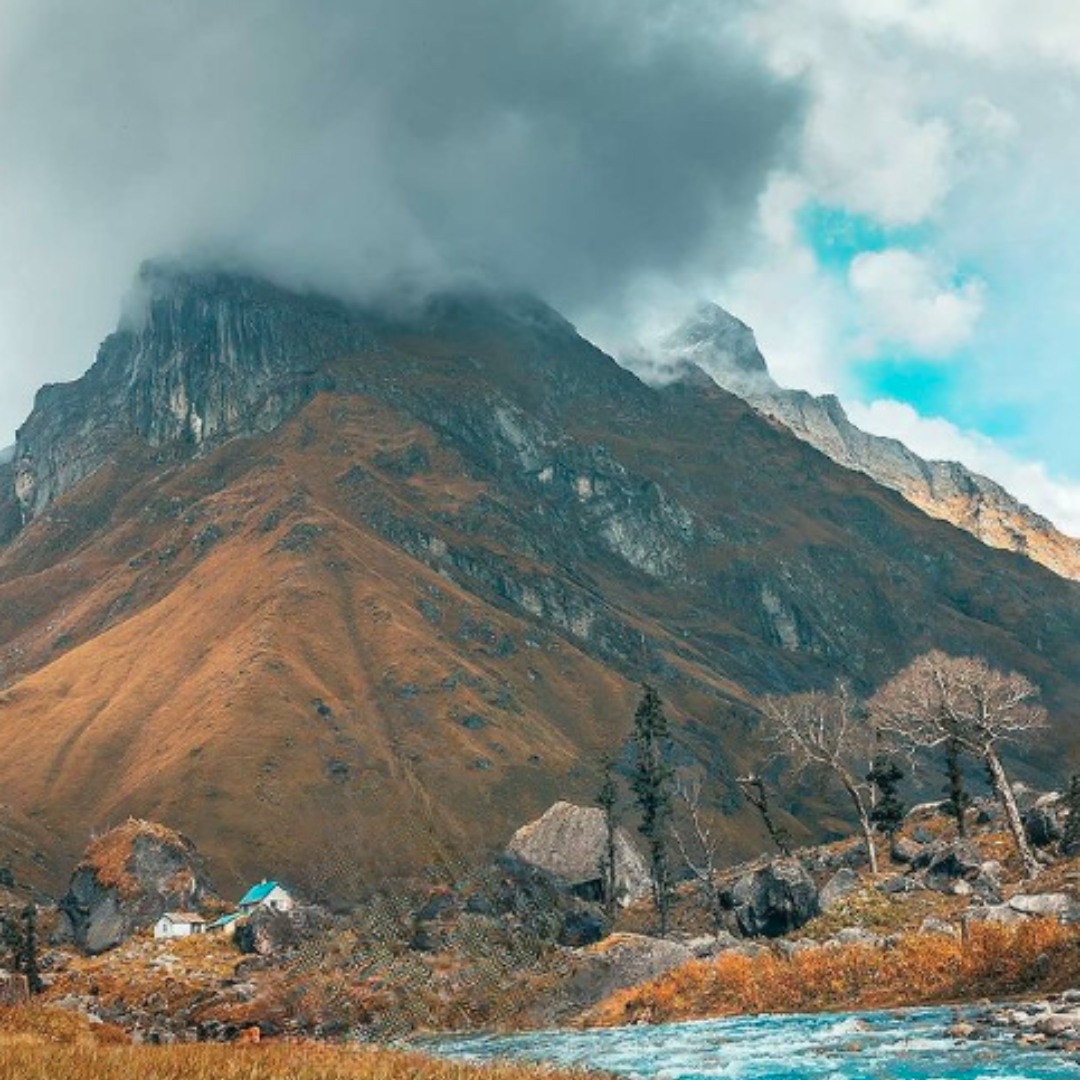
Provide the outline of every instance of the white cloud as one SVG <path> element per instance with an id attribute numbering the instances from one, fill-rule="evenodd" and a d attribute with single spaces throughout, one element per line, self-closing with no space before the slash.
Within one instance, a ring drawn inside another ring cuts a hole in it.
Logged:
<path id="1" fill-rule="evenodd" d="M 940 359 L 948 357 L 969 340 L 983 311 L 985 288 L 980 280 L 972 278 L 957 283 L 941 273 L 925 258 L 905 249 L 893 248 L 880 251 L 861 253 L 853 260 L 849 272 L 849 283 L 862 308 L 865 330 L 860 345 L 865 354 L 873 355 L 883 347 L 898 347 L 924 358 Z"/>
<path id="2" fill-rule="evenodd" d="M 978 432 L 966 431 L 944 419 L 923 417 L 908 404 L 880 398 L 867 404 L 857 402 L 849 404 L 848 411 L 853 422 L 868 432 L 898 439 L 926 459 L 960 462 L 975 472 L 993 478 L 1019 499 L 1053 522 L 1069 535 L 1080 536 L 1080 484 L 1054 476 L 1044 463 L 1020 459 L 992 439 Z"/>

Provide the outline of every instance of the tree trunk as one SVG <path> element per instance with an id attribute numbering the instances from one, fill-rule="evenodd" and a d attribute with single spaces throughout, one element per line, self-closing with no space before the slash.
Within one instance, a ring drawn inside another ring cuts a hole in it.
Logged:
<path id="1" fill-rule="evenodd" d="M 1028 842 L 1016 800 L 1004 768 L 994 747 L 990 745 L 985 752 L 985 759 L 992 784 L 1002 806 L 1008 827 L 1024 868 L 1025 876 L 1030 880 L 1038 876 L 1041 868 Z"/>
<path id="2" fill-rule="evenodd" d="M 856 812 L 867 853 L 871 874 L 878 875 L 878 865 L 877 854 L 875 846 L 872 827 L 864 801 L 851 777 L 845 774 L 841 777 L 843 785 L 850 797 Z"/>

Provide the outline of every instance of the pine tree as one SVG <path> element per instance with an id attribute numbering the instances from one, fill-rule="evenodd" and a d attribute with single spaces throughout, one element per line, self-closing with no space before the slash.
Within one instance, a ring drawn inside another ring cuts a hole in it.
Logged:
<path id="1" fill-rule="evenodd" d="M 39 994 L 45 988 L 41 978 L 38 957 L 37 922 L 37 907 L 32 901 L 24 910 L 22 915 L 23 927 L 17 963 L 17 971 L 26 977 L 30 993 Z"/>
<path id="2" fill-rule="evenodd" d="M 615 780 L 612 759 L 605 754 L 601 763 L 601 784 L 596 796 L 596 804 L 603 811 L 605 824 L 605 850 L 602 860 L 603 903 L 609 919 L 613 920 L 616 913 L 617 895 L 616 840 L 618 823 L 617 818 L 618 792 Z"/>
<path id="3" fill-rule="evenodd" d="M 673 772 L 668 761 L 670 746 L 670 728 L 659 696 L 651 685 L 643 684 L 643 695 L 635 713 L 633 736 L 634 765 L 632 788 L 641 817 L 639 829 L 648 843 L 653 895 L 661 936 L 667 933 L 669 917 L 671 884 L 668 854 L 668 836 L 673 807 Z"/>
<path id="4" fill-rule="evenodd" d="M 965 787 L 960 758 L 960 741 L 954 737 L 945 742 L 945 752 L 947 783 L 946 790 L 946 805 L 948 812 L 956 821 L 958 836 L 963 839 L 967 836 L 966 815 L 972 800 Z"/>
<path id="5" fill-rule="evenodd" d="M 877 831 L 890 838 L 894 836 L 904 820 L 906 809 L 898 793 L 899 785 L 905 774 L 895 762 L 883 756 L 879 756 L 875 758 L 866 780 L 872 785 L 875 794 L 874 805 L 869 816 Z"/>

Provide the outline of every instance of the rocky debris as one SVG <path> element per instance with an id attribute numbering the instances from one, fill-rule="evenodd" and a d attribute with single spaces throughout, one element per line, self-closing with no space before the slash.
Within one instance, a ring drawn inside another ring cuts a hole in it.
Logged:
<path id="1" fill-rule="evenodd" d="M 837 871 L 829 880 L 820 891 L 819 902 L 821 910 L 828 911 L 856 892 L 861 888 L 861 880 L 859 876 L 854 870 L 844 867 Z"/>
<path id="2" fill-rule="evenodd" d="M 90 954 L 104 952 L 151 925 L 168 910 L 196 910 L 215 895 L 203 862 L 190 839 L 160 824 L 131 819 L 92 842 L 72 875 L 68 891 L 59 904 L 60 922 L 56 939 L 70 942 Z"/>
<path id="3" fill-rule="evenodd" d="M 1080 1047 L 1080 991 L 1068 990 L 1052 997 L 1002 1009 L 989 1010 L 974 1017 L 971 1024 L 975 1037 L 1000 1038 L 1003 1031 L 1013 1033 L 1018 1043 L 1076 1052 Z"/>
<path id="4" fill-rule="evenodd" d="M 747 937 L 779 937 L 798 929 L 820 913 L 821 908 L 817 886 L 803 864 L 795 858 L 775 860 L 738 878 L 733 885 L 723 891 L 721 901 L 725 909 L 732 912 L 739 931 Z"/>
<path id="5" fill-rule="evenodd" d="M 911 838 L 903 836 L 898 836 L 891 845 L 890 854 L 892 861 L 905 865 L 910 865 L 919 860 L 924 847 Z"/>
<path id="6" fill-rule="evenodd" d="M 1046 893 L 1042 894 L 1019 894 L 1002 903 L 971 907 L 965 914 L 965 919 L 1011 925 L 1033 918 L 1054 918 L 1065 924 L 1080 922 L 1080 903 L 1064 893 Z"/>
<path id="7" fill-rule="evenodd" d="M 234 933 L 234 943 L 242 953 L 286 959 L 300 950 L 302 946 L 327 933 L 331 927 L 331 919 L 323 908 L 312 905 L 297 905 L 287 912 L 259 909 L 247 918 L 239 922 Z"/>
<path id="8" fill-rule="evenodd" d="M 603 811 L 594 807 L 582 807 L 561 801 L 554 804 L 541 818 L 520 828 L 507 845 L 507 853 L 522 861 L 559 877 L 582 895 L 598 900 L 602 895 L 603 867 L 607 845 L 606 824 Z M 616 831 L 615 874 L 616 893 L 620 903 L 625 905 L 647 897 L 651 891 L 651 881 L 646 863 L 626 832 L 621 828 Z"/>
<path id="9" fill-rule="evenodd" d="M 11 973 L 0 970 L 0 1008 L 7 1008 L 19 1006 L 28 1003 L 30 999 L 29 984 L 26 975 Z"/>

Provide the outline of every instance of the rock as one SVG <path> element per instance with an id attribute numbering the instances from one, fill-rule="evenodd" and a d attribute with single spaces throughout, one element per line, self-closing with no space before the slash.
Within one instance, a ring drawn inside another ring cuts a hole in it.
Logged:
<path id="1" fill-rule="evenodd" d="M 982 857 L 977 848 L 968 841 L 953 840 L 949 841 L 938 841 L 925 847 L 913 864 L 914 868 L 925 868 L 925 879 L 928 887 L 940 891 L 950 891 L 953 884 L 959 880 L 970 880 L 977 876 L 982 866 Z"/>
<path id="2" fill-rule="evenodd" d="M 558 944 L 570 947 L 584 947 L 600 941 L 609 933 L 610 928 L 608 922 L 599 909 L 581 909 L 565 913 L 557 940 Z"/>
<path id="3" fill-rule="evenodd" d="M 1049 847 L 1063 838 L 1063 830 L 1058 811 L 1053 803 L 1046 804 L 1038 802 L 1023 815 L 1024 829 L 1030 843 L 1039 848 Z"/>
<path id="4" fill-rule="evenodd" d="M 977 1033 L 977 1028 L 973 1024 L 965 1022 L 959 1022 L 952 1025 L 948 1030 L 947 1035 L 952 1038 L 964 1040 L 972 1038 Z"/>
<path id="5" fill-rule="evenodd" d="M 583 896 L 593 899 L 601 898 L 607 834 L 603 811 L 595 807 L 581 807 L 565 802 L 557 802 L 539 819 L 524 826 L 516 832 L 507 847 L 507 852 L 524 862 L 558 876 Z M 651 880 L 646 863 L 626 832 L 621 828 L 616 831 L 615 881 L 618 900 L 623 906 L 651 895 Z"/>
<path id="6" fill-rule="evenodd" d="M 1080 1013 L 1072 1012 L 1068 1013 L 1051 1014 L 1040 1018 L 1035 1022 L 1035 1029 L 1038 1033 L 1049 1036 L 1071 1035 L 1080 1032 Z"/>
<path id="7" fill-rule="evenodd" d="M 943 890 L 950 892 L 954 895 L 963 897 L 972 895 L 973 890 L 971 884 L 965 880 L 961 879 L 954 882 Z"/>
<path id="8" fill-rule="evenodd" d="M 897 875 L 879 883 L 877 889 L 887 895 L 900 895 L 920 890 L 922 886 L 916 879 L 908 875 Z"/>
<path id="9" fill-rule="evenodd" d="M 739 949 L 743 943 L 731 933 L 721 932 L 717 934 L 690 938 L 683 942 L 696 958 L 707 959 L 728 951 Z"/>
<path id="10" fill-rule="evenodd" d="M 304 946 L 326 933 L 331 926 L 331 919 L 323 909 L 309 905 L 297 905 L 285 913 L 262 908 L 238 923 L 233 938 L 234 943 L 241 952 L 265 957 L 286 958 L 299 952 Z"/>
<path id="11" fill-rule="evenodd" d="M 950 924 L 940 919 L 933 916 L 927 916 L 923 920 L 919 928 L 919 932 L 925 934 L 936 934 L 950 936 L 955 936 L 956 931 Z"/>
<path id="12" fill-rule="evenodd" d="M 844 867 L 837 871 L 820 891 L 819 900 L 821 910 L 827 911 L 834 907 L 847 897 L 858 891 L 861 887 L 861 880 L 859 876 L 854 870 Z"/>
<path id="13" fill-rule="evenodd" d="M 862 945 L 876 947 L 880 947 L 883 941 L 882 937 L 862 927 L 847 927 L 842 929 L 829 940 L 839 946 Z"/>
<path id="14" fill-rule="evenodd" d="M 565 987 L 567 995 L 579 1007 L 583 1008 L 596 1003 L 616 992 L 647 981 L 694 959 L 694 953 L 683 944 L 668 940 L 633 934 L 617 934 L 576 954 L 575 969 L 568 977 Z"/>
<path id="15" fill-rule="evenodd" d="M 1001 903 L 1002 897 L 1001 864 L 994 860 L 988 860 L 982 864 L 977 875 L 971 883 L 972 894 L 987 903 L 992 904 Z"/>
<path id="16" fill-rule="evenodd" d="M 91 843 L 72 876 L 68 891 L 59 904 L 60 922 L 57 933 L 59 940 L 70 941 L 91 955 L 111 949 L 141 929 L 149 928 L 168 910 L 195 911 L 215 895 L 204 864 L 190 839 L 160 824 L 131 819 Z"/>
<path id="17" fill-rule="evenodd" d="M 918 859 L 923 849 L 922 845 L 910 838 L 900 836 L 895 839 L 891 847 L 890 856 L 894 862 L 902 864 L 912 864 Z"/>
<path id="18" fill-rule="evenodd" d="M 0 971 L 0 1007 L 11 1008 L 27 1004 L 30 999 L 30 992 L 27 978 L 23 975 Z"/>
<path id="19" fill-rule="evenodd" d="M 740 931 L 748 937 L 778 937 L 798 929 L 820 912 L 819 894 L 813 880 L 797 859 L 776 859 L 762 868 L 743 875 L 721 896 L 724 906 L 733 912 Z"/>
<path id="20" fill-rule="evenodd" d="M 996 905 L 982 905 L 966 909 L 963 914 L 964 922 L 987 922 L 1005 925 L 1014 925 L 1024 921 L 1027 916 L 1005 904 Z"/>
<path id="21" fill-rule="evenodd" d="M 1006 906 L 1016 912 L 1029 917 L 1053 917 L 1062 922 L 1073 922 L 1080 921 L 1080 904 L 1064 893 L 1048 893 L 1044 894 L 1019 894 L 1008 900 Z"/>

